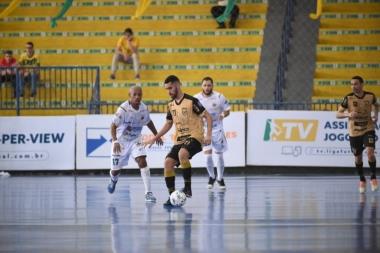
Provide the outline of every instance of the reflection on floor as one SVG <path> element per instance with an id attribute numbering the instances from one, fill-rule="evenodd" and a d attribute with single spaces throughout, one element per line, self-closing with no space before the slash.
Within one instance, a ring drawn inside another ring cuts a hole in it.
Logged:
<path id="1" fill-rule="evenodd" d="M 51 177 L 33 176 L 17 177 L 0 178 L 0 252 L 254 252 L 380 252 L 380 220 L 376 213 L 380 206 L 379 193 L 372 193 L 369 188 L 366 194 L 359 194 L 357 188 L 357 177 L 343 176 L 309 176 L 301 177 L 271 176 L 229 177 L 225 179 L 227 187 L 226 191 L 219 190 L 217 186 L 212 190 L 207 190 L 207 177 L 193 177 L 193 198 L 189 199 L 183 208 L 164 209 L 162 204 L 167 198 L 165 183 L 162 177 L 153 177 L 152 187 L 158 200 L 155 204 L 144 202 L 143 186 L 140 178 L 136 176 L 121 177 L 114 194 L 110 195 L 105 189 L 109 178 L 84 176 L 76 177 L 57 176 Z M 178 176 L 177 187 L 182 186 L 183 182 Z"/>

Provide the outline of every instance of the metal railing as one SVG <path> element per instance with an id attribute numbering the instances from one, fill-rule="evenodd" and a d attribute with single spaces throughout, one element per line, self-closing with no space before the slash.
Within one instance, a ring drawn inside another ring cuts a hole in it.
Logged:
<path id="1" fill-rule="evenodd" d="M 303 101 L 299 102 L 295 102 L 289 103 L 285 102 L 281 103 L 265 102 L 236 102 L 230 103 L 231 111 L 237 111 L 260 110 L 301 110 L 324 111 L 335 111 L 338 109 L 339 103 L 337 102 L 324 103 L 320 102 L 310 102 Z M 107 102 L 104 101 L 100 102 L 94 102 L 93 105 L 100 108 L 100 114 L 114 114 L 120 105 L 124 101 L 116 102 Z M 143 103 L 145 103 L 151 113 L 167 113 L 167 102 L 159 101 L 161 102 L 153 102 L 147 101 Z"/>
<path id="2" fill-rule="evenodd" d="M 292 36 L 292 30 L 291 23 L 294 19 L 294 10 L 295 0 L 286 0 L 286 9 L 284 17 L 284 21 L 282 30 L 281 39 L 281 46 L 280 53 L 278 59 L 278 63 L 277 67 L 275 84 L 274 99 L 275 103 L 283 103 L 283 90 L 286 86 L 286 72 L 288 64 L 287 60 L 287 56 L 290 51 L 290 39 Z"/>
<path id="3" fill-rule="evenodd" d="M 21 111 L 26 110 L 69 110 L 73 112 L 84 113 L 100 113 L 99 108 L 90 105 L 100 101 L 100 68 L 93 66 L 47 66 L 45 67 L 24 67 L 0 68 L 1 77 L 0 90 L 0 112 L 6 110 L 15 110 L 16 115 L 20 115 Z"/>

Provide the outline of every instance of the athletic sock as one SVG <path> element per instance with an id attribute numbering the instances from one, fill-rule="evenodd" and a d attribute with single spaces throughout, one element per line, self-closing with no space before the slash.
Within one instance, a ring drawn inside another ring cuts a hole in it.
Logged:
<path id="1" fill-rule="evenodd" d="M 363 163 L 357 164 L 359 163 L 355 163 L 358 174 L 360 178 L 360 182 L 361 181 L 365 182 L 366 180 L 364 176 Z"/>
<path id="2" fill-rule="evenodd" d="M 375 160 L 371 162 L 369 160 L 369 164 L 371 172 L 371 179 L 376 179 L 376 160 Z"/>
<path id="3" fill-rule="evenodd" d="M 146 168 L 141 168 L 140 171 L 142 179 L 144 184 L 145 190 L 145 195 L 147 192 L 151 192 L 151 184 L 150 175 L 150 171 L 149 167 L 144 167 Z"/>
<path id="4" fill-rule="evenodd" d="M 204 155 L 206 156 L 206 161 L 207 169 L 208 173 L 211 178 L 215 179 L 214 166 L 212 155 L 213 154 L 208 154 Z"/>
<path id="5" fill-rule="evenodd" d="M 223 179 L 224 169 L 224 162 L 223 153 L 219 153 L 221 154 L 216 154 L 217 160 L 217 180 L 219 181 Z"/>

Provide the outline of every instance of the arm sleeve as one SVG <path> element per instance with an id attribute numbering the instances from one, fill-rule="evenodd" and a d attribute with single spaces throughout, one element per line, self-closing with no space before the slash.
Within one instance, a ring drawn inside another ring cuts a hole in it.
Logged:
<path id="1" fill-rule="evenodd" d="M 117 42 L 117 43 L 116 47 L 119 48 L 119 47 L 123 47 L 122 43 L 123 45 L 123 39 L 121 38 L 119 38 Z"/>
<path id="2" fill-rule="evenodd" d="M 197 114 L 198 115 L 202 114 L 205 110 L 204 106 L 201 103 L 197 98 L 193 97 L 193 112 Z"/>
<path id="3" fill-rule="evenodd" d="M 144 125 L 146 125 L 151 121 L 150 114 L 147 108 L 146 107 L 145 115 L 146 115 L 144 123 Z"/>
<path id="4" fill-rule="evenodd" d="M 344 108 L 348 108 L 348 100 L 347 96 L 345 96 L 341 104 L 342 107 Z"/>
<path id="5" fill-rule="evenodd" d="M 113 123 L 117 126 L 118 126 L 122 123 L 124 119 L 124 115 L 125 111 L 119 107 L 117 111 L 116 112 L 113 117 L 112 122 Z"/>
<path id="6" fill-rule="evenodd" d="M 375 105 L 377 104 L 377 99 L 375 94 L 373 94 L 373 99 L 372 104 Z"/>
<path id="7" fill-rule="evenodd" d="M 168 107 L 167 115 L 166 116 L 166 120 L 168 120 L 172 121 L 173 120 L 172 115 Z"/>
<path id="8" fill-rule="evenodd" d="M 224 111 L 230 110 L 230 106 L 228 102 L 224 96 L 225 95 L 221 95 L 221 103 L 223 108 L 223 112 Z"/>

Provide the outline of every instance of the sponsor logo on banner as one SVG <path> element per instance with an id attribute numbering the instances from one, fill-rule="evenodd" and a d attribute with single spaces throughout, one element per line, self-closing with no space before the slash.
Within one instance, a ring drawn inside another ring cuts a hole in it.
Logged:
<path id="1" fill-rule="evenodd" d="M 27 144 L 28 145 L 54 144 L 60 144 L 64 141 L 65 133 L 62 132 L 57 133 L 30 133 L 26 134 L 22 133 L 5 133 L 0 136 L 0 143 L 6 145 L 10 145 L 9 148 L 13 145 Z M 7 161 L 35 161 L 39 160 L 41 161 L 49 159 L 49 150 L 41 151 L 43 150 L 27 151 L 11 151 L 0 151 L 0 160 Z"/>
<path id="2" fill-rule="evenodd" d="M 247 164 L 252 165 L 287 166 L 320 166 L 351 167 L 354 163 L 354 157 L 351 151 L 348 130 L 349 123 L 347 119 L 336 119 L 336 112 L 285 111 L 269 111 L 256 110 L 248 112 L 248 122 L 247 129 L 248 133 L 247 150 Z M 363 158 L 367 163 L 367 154 L 365 150 L 363 153 Z M 379 144 L 374 154 L 379 157 Z M 380 125 L 377 123 L 375 127 L 377 132 Z M 379 139 L 378 131 L 376 139 Z"/>
<path id="3" fill-rule="evenodd" d="M 89 157 L 110 157 L 110 152 L 109 145 L 106 145 L 111 141 L 109 128 L 86 128 L 86 156 Z"/>
<path id="4" fill-rule="evenodd" d="M 66 116 L 52 117 L 48 116 L 41 117 L 35 116 L 31 117 L 25 116 L 19 117 L 0 117 L 0 170 L 70 170 L 74 169 L 75 163 L 75 117 L 71 116 Z"/>
<path id="5" fill-rule="evenodd" d="M 295 142 L 302 141 L 313 141 L 316 139 L 318 127 L 318 120 L 300 119 L 267 119 L 264 134 L 264 141 L 291 141 Z"/>

